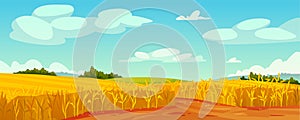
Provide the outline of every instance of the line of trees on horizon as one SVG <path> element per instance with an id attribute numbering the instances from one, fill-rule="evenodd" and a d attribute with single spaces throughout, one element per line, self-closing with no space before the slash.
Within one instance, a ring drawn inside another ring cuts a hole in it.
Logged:
<path id="1" fill-rule="evenodd" d="M 44 75 L 57 76 L 55 72 L 50 72 L 48 71 L 44 68 L 39 69 L 35 68 L 31 70 L 27 69 L 24 71 L 20 71 L 12 73 L 15 74 L 37 74 Z"/>
<path id="2" fill-rule="evenodd" d="M 292 77 L 288 78 L 290 79 L 285 79 L 285 80 L 280 78 L 280 74 L 277 75 L 279 76 L 267 75 L 262 75 L 251 72 L 250 73 L 248 76 L 248 78 L 247 78 L 244 76 L 240 77 L 241 80 L 258 80 L 266 82 L 274 82 L 289 83 L 290 81 L 290 84 L 300 84 L 298 80 L 297 80 Z M 274 80 L 275 79 L 277 80 Z"/>
<path id="3" fill-rule="evenodd" d="M 91 67 L 89 71 L 85 71 L 84 74 L 79 76 L 80 77 L 96 78 L 99 79 L 108 79 L 117 78 L 121 78 L 123 77 L 117 74 L 112 73 L 112 72 L 108 74 L 105 73 L 101 71 L 99 71 L 92 66 Z"/>

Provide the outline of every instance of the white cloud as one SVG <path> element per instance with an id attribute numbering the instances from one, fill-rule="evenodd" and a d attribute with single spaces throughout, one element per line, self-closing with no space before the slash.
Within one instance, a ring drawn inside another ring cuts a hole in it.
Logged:
<path id="1" fill-rule="evenodd" d="M 152 20 L 141 17 L 135 16 L 133 16 L 131 12 L 125 9 L 110 9 L 102 11 L 98 14 L 98 17 L 96 21 L 95 20 L 95 24 L 98 28 L 103 29 L 111 29 L 116 28 L 122 24 L 127 26 L 128 27 L 138 27 L 145 23 L 153 22 L 152 21 Z"/>
<path id="2" fill-rule="evenodd" d="M 121 60 L 118 62 L 128 62 L 132 63 L 137 62 L 141 62 L 145 60 L 135 57 L 132 57 L 126 60 Z M 147 59 L 150 60 L 152 59 Z"/>
<path id="3" fill-rule="evenodd" d="M 11 73 L 21 71 L 25 71 L 27 69 L 32 69 L 36 68 L 39 69 L 44 68 L 49 71 L 58 72 L 73 73 L 71 74 L 76 73 L 68 69 L 67 67 L 60 63 L 56 62 L 53 63 L 48 67 L 43 66 L 40 62 L 34 59 L 30 59 L 32 60 L 28 60 L 26 63 L 22 64 L 18 63 L 20 62 L 14 61 L 9 67 L 9 65 L 2 61 L 0 61 L 0 73 Z"/>
<path id="4" fill-rule="evenodd" d="M 270 25 L 270 20 L 261 18 L 253 18 L 255 19 L 250 19 L 243 21 L 239 23 L 235 26 L 237 29 L 244 30 L 256 30 L 262 28 L 264 28 Z"/>
<path id="5" fill-rule="evenodd" d="M 237 33 L 234 30 L 230 29 L 213 29 L 215 30 L 211 30 L 203 34 L 203 37 L 210 40 L 230 40 L 234 39 L 238 37 Z"/>
<path id="6" fill-rule="evenodd" d="M 176 56 L 171 59 L 173 60 L 166 60 L 162 62 L 172 63 L 181 62 L 181 63 L 196 62 L 205 62 L 207 61 L 203 58 L 204 57 L 200 55 L 196 56 L 193 56 L 193 55 L 189 53 L 184 53 L 186 54 L 181 54 Z"/>
<path id="7" fill-rule="evenodd" d="M 192 12 L 190 16 L 185 16 L 187 17 L 183 16 L 180 16 L 175 19 L 177 20 L 208 20 L 211 18 L 200 16 L 200 13 L 202 13 L 198 10 L 194 10 L 196 11 Z"/>
<path id="8" fill-rule="evenodd" d="M 203 62 L 207 61 L 203 58 L 204 57 L 200 55 L 198 56 L 194 56 L 190 53 L 184 53 L 180 54 L 180 51 L 176 49 L 172 48 L 164 48 L 156 50 L 155 50 L 151 52 L 147 53 L 143 52 L 136 52 L 134 53 L 134 57 L 132 57 L 126 60 L 121 60 L 118 62 L 136 62 L 153 61 L 158 61 L 167 63 L 190 62 Z"/>
<path id="9" fill-rule="evenodd" d="M 21 64 L 15 61 L 11 64 L 11 68 L 10 66 L 11 71 L 15 72 L 19 71 L 23 71 L 27 69 L 33 69 L 35 68 L 40 69 L 44 67 L 42 65 L 39 61 L 35 60 L 31 59 L 33 60 L 28 60 L 25 64 Z"/>
<path id="10" fill-rule="evenodd" d="M 10 70 L 10 66 L 8 66 L 5 62 L 1 61 L 0 62 L 0 72 L 3 73 L 12 73 L 11 68 Z"/>
<path id="11" fill-rule="evenodd" d="M 199 55 L 195 57 L 195 60 L 198 62 L 206 62 L 206 61 L 203 56 Z"/>
<path id="12" fill-rule="evenodd" d="M 299 30 L 300 32 L 300 18 L 294 18 L 296 19 L 292 19 L 286 22 L 279 27 L 283 29 L 284 29 L 294 34 L 299 38 L 300 34 Z"/>
<path id="13" fill-rule="evenodd" d="M 122 33 L 126 31 L 126 28 L 131 28 L 138 27 L 146 23 L 148 23 L 152 22 L 152 20 L 145 18 L 137 16 L 133 16 L 131 12 L 129 10 L 123 9 L 107 9 L 109 10 L 104 10 L 99 13 L 97 17 L 90 17 L 86 18 L 87 24 L 87 26 L 82 28 L 78 36 L 83 36 L 88 35 L 95 32 L 107 34 L 118 34 Z"/>
<path id="14" fill-rule="evenodd" d="M 162 48 L 164 49 L 159 49 L 154 51 L 150 53 L 152 57 L 160 58 L 161 57 L 166 57 L 173 56 L 181 53 L 180 52 L 180 51 L 176 49 L 172 48 Z"/>
<path id="15" fill-rule="evenodd" d="M 76 38 L 80 29 L 86 26 L 87 24 L 86 20 L 84 18 L 78 17 L 61 17 L 56 19 L 51 22 L 51 26 L 52 26 L 54 31 L 58 33 L 55 34 L 63 34 L 65 38 Z"/>
<path id="16" fill-rule="evenodd" d="M 152 20 L 145 18 L 137 16 L 133 16 L 131 12 L 125 9 L 111 9 L 105 10 L 100 12 L 97 17 L 84 18 L 76 16 L 72 16 L 74 10 L 73 6 L 69 5 L 45 5 L 37 8 L 33 11 L 32 16 L 21 16 L 15 19 L 12 23 L 12 28 L 13 30 L 10 35 L 11 38 L 18 41 L 27 43 L 43 45 L 57 45 L 65 43 L 66 38 L 75 38 L 85 36 L 96 32 L 100 33 L 109 34 L 118 34 L 124 32 L 128 28 L 132 28 L 141 26 L 143 24 L 152 22 Z"/>
<path id="17" fill-rule="evenodd" d="M 255 32 L 255 35 L 259 38 L 264 39 L 279 40 L 288 40 L 296 38 L 296 35 L 290 32 L 280 28 L 263 28 L 265 29 L 261 29 Z"/>
<path id="18" fill-rule="evenodd" d="M 236 57 L 232 57 L 234 58 L 230 58 L 226 63 L 241 63 L 242 61 L 237 59 Z"/>
<path id="19" fill-rule="evenodd" d="M 50 64 L 49 68 L 44 68 L 47 70 L 52 71 L 57 73 L 61 72 L 66 73 L 75 73 L 67 68 L 67 67 L 60 63 L 56 62 L 55 62 L 51 64 Z"/>
<path id="20" fill-rule="evenodd" d="M 283 59 L 278 59 L 272 62 L 272 63 L 269 67 L 265 68 L 261 67 L 263 66 L 255 65 L 248 69 L 242 70 L 238 70 L 235 74 L 231 74 L 228 76 L 242 76 L 249 75 L 250 72 L 259 73 L 263 75 L 276 75 L 279 73 L 285 73 L 300 74 L 300 52 L 295 52 L 294 54 L 289 57 L 286 61 L 281 60 Z"/>
<path id="21" fill-rule="evenodd" d="M 177 61 L 183 61 L 189 59 L 193 56 L 191 53 L 184 53 L 186 54 L 181 54 L 176 56 L 172 58 L 172 60 Z"/>
<path id="22" fill-rule="evenodd" d="M 33 11 L 32 16 L 34 16 L 40 18 L 45 21 L 50 22 L 58 18 L 63 17 L 69 17 L 73 14 L 74 10 L 73 6 L 69 5 L 62 5 L 56 4 L 58 5 L 52 4 L 54 5 L 49 5 L 41 6 L 37 8 Z"/>
<path id="23" fill-rule="evenodd" d="M 150 59 L 150 57 L 147 53 L 143 52 L 135 52 L 135 57 L 142 59 L 146 59 L 144 60 Z"/>
<path id="24" fill-rule="evenodd" d="M 15 29 L 19 29 L 25 32 L 25 34 L 26 34 L 34 38 L 42 40 L 48 40 L 52 38 L 53 38 L 53 33 L 52 26 L 47 22 L 43 20 L 36 17 L 30 16 L 24 16 L 17 18 L 13 23 L 13 28 Z"/>
<path id="25" fill-rule="evenodd" d="M 10 35 L 11 38 L 18 41 L 32 44 L 47 45 L 56 45 L 65 43 L 65 39 L 68 38 L 72 38 L 76 37 L 76 33 L 80 30 L 80 28 L 74 29 L 76 23 L 76 26 L 83 26 L 85 22 L 84 18 L 74 17 L 70 17 L 73 13 L 74 9 L 72 6 L 68 5 L 46 5 L 37 8 L 33 11 L 32 16 L 22 16 L 15 19 L 12 23 L 12 28 L 13 30 Z M 64 28 L 67 26 L 73 30 L 73 31 L 57 29 L 59 25 Z M 82 21 L 78 23 L 78 19 Z M 51 22 L 56 21 L 53 23 Z"/>
<path id="26" fill-rule="evenodd" d="M 40 69 L 43 67 L 39 61 L 32 59 L 30 60 L 29 60 L 25 63 L 24 64 L 20 64 L 20 63 L 16 61 L 12 62 L 12 64 L 10 66 L 5 63 L 1 61 L 0 62 L 1 66 L 4 66 L 0 68 L 0 72 L 5 73 L 11 73 L 21 71 L 23 71 L 27 69 L 31 69 L 35 68 Z"/>
<path id="27" fill-rule="evenodd" d="M 213 41 L 222 40 L 223 45 L 224 44 L 230 45 L 235 44 L 261 44 L 272 43 L 287 42 L 291 42 L 300 41 L 300 35 L 299 31 L 300 23 L 300 18 L 297 18 L 290 20 L 278 27 L 268 27 L 270 24 L 270 20 L 263 18 L 253 18 L 255 19 L 251 19 L 243 21 L 237 24 L 231 28 L 222 28 L 211 30 L 203 34 L 203 38 L 207 40 L 215 40 Z"/>

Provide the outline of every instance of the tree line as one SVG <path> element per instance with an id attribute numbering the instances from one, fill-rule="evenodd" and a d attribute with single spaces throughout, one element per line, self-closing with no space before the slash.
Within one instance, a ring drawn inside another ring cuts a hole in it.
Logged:
<path id="1" fill-rule="evenodd" d="M 292 77 L 288 78 L 290 79 L 285 79 L 285 80 L 280 78 L 280 74 L 277 75 L 279 76 L 267 75 L 262 75 L 251 72 L 250 73 L 248 76 L 248 78 L 247 78 L 244 76 L 240 77 L 241 80 L 257 80 L 267 82 L 267 81 L 270 82 L 274 82 L 289 83 L 290 81 L 290 84 L 300 84 L 299 81 L 298 81 Z"/>
<path id="2" fill-rule="evenodd" d="M 123 77 L 121 76 L 120 76 L 117 74 L 112 73 L 112 72 L 108 74 L 105 73 L 101 71 L 99 71 L 92 66 L 91 67 L 89 71 L 85 71 L 84 74 L 79 76 L 80 77 L 87 77 L 91 78 L 104 79 L 119 78 Z"/>
<path id="3" fill-rule="evenodd" d="M 31 70 L 27 69 L 24 71 L 13 72 L 15 73 L 13 74 L 36 74 L 45 75 L 56 76 L 56 73 L 54 72 L 50 72 L 43 68 L 39 69 L 35 68 Z"/>

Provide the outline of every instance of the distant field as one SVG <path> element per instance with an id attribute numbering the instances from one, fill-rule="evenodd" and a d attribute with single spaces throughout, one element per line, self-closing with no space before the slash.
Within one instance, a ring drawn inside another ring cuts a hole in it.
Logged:
<path id="1" fill-rule="evenodd" d="M 35 96 L 53 92 L 62 91 L 70 93 L 74 93 L 77 92 L 75 88 L 74 79 L 73 77 L 51 76 L 44 75 L 22 74 L 0 74 L 0 94 L 1 92 L 5 93 L 8 99 L 11 99 L 15 97 L 20 95 L 25 96 Z M 168 82 L 174 82 L 178 80 L 174 79 L 152 78 L 116 78 L 115 80 L 118 82 L 131 82 L 131 80 L 136 84 L 146 85 L 147 84 L 158 84 Z M 114 83 L 114 79 L 110 79 L 102 80 L 98 79 L 100 85 L 105 86 L 109 86 L 109 85 Z M 81 81 L 82 81 L 81 85 L 87 84 L 88 85 L 95 82 L 88 82 L 91 81 L 95 81 L 95 79 L 91 78 L 78 78 L 80 82 Z"/>

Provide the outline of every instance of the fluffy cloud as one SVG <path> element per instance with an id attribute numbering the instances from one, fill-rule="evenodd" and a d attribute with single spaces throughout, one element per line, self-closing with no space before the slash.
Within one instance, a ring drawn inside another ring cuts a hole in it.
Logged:
<path id="1" fill-rule="evenodd" d="M 73 14 L 74 10 L 73 6 L 69 5 L 44 5 L 46 6 L 41 6 L 37 8 L 33 11 L 32 16 L 34 16 L 40 18 L 45 21 L 50 22 L 58 18 L 63 17 L 69 17 Z"/>
<path id="2" fill-rule="evenodd" d="M 211 40 L 230 40 L 234 39 L 238 37 L 237 33 L 234 30 L 230 29 L 213 29 L 215 30 L 211 30 L 203 34 L 204 38 Z"/>
<path id="3" fill-rule="evenodd" d="M 32 59 L 23 64 L 18 63 L 20 62 L 14 61 L 9 67 L 9 65 L 2 61 L 0 61 L 0 73 L 11 73 L 21 71 L 23 71 L 27 69 L 32 69 L 36 68 L 39 69 L 44 68 L 49 71 L 59 72 L 72 73 L 76 73 L 70 70 L 62 64 L 57 62 L 52 63 L 49 67 L 44 67 L 39 61 Z"/>
<path id="4" fill-rule="evenodd" d="M 175 19 L 177 20 L 189 20 L 187 21 L 192 20 L 208 20 L 211 18 L 200 16 L 200 13 L 202 13 L 198 10 L 194 10 L 196 11 L 192 12 L 190 16 L 185 16 L 187 17 L 183 16 L 180 16 Z"/>
<path id="5" fill-rule="evenodd" d="M 41 69 L 43 67 L 39 61 L 35 60 L 31 60 L 27 61 L 25 64 L 21 64 L 17 62 L 16 61 L 12 62 L 11 66 L 7 65 L 5 62 L 1 61 L 0 62 L 0 72 L 3 73 L 11 73 L 21 71 L 28 69 L 32 69 L 34 68 Z"/>
<path id="6" fill-rule="evenodd" d="M 150 57 L 147 53 L 143 52 L 135 52 L 135 57 L 137 57 L 137 58 L 146 60 L 150 59 Z"/>
<path id="7" fill-rule="evenodd" d="M 145 60 L 135 57 L 131 57 L 131 58 L 123 60 L 119 60 L 119 62 L 124 62 L 129 63 L 140 62 L 145 61 Z M 150 60 L 152 59 L 147 59 Z"/>
<path id="8" fill-rule="evenodd" d="M 56 62 L 55 62 L 51 64 L 50 64 L 49 68 L 44 68 L 47 70 L 52 71 L 57 73 L 61 72 L 66 73 L 75 73 L 67 68 L 67 67 L 60 63 Z"/>
<path id="9" fill-rule="evenodd" d="M 69 5 L 47 5 L 36 8 L 30 16 L 23 16 L 19 17 L 12 22 L 12 28 L 13 30 L 10 35 L 11 38 L 18 41 L 34 44 L 45 45 L 57 45 L 65 43 L 66 38 L 75 38 L 85 36 L 96 32 L 100 33 L 109 34 L 118 34 L 124 32 L 128 28 L 138 27 L 145 23 L 153 22 L 152 20 L 137 16 L 133 16 L 131 12 L 125 9 L 111 9 L 105 10 L 100 12 L 97 17 L 84 18 L 75 16 L 72 16 L 74 10 L 73 6 Z"/>
<path id="10" fill-rule="evenodd" d="M 138 27 L 145 23 L 148 23 L 153 21 L 142 17 L 134 16 L 133 16 L 131 12 L 125 9 L 108 9 L 110 10 L 105 10 L 101 12 L 98 14 L 98 18 L 95 23 L 98 28 L 105 29 L 111 29 L 116 28 L 122 24 L 127 26 L 130 27 Z"/>
<path id="11" fill-rule="evenodd" d="M 165 57 L 173 56 L 178 54 L 181 52 L 179 50 L 172 48 L 161 48 L 163 49 L 159 49 L 154 51 L 150 53 L 152 57 L 158 58 Z"/>
<path id="12" fill-rule="evenodd" d="M 234 58 L 230 58 L 226 63 L 241 63 L 242 61 L 237 59 L 236 57 L 232 57 Z"/>
<path id="13" fill-rule="evenodd" d="M 300 74 L 300 52 L 295 52 L 294 54 L 289 57 L 286 61 L 281 60 L 283 59 L 278 59 L 272 62 L 272 63 L 269 67 L 265 68 L 261 66 L 257 65 L 255 65 L 248 69 L 242 70 L 238 70 L 235 74 L 231 74 L 228 76 L 242 76 L 247 75 L 251 72 L 259 73 L 265 75 L 276 75 L 279 73 L 285 73 Z"/>
<path id="14" fill-rule="evenodd" d="M 255 19 L 251 19 L 243 21 L 237 24 L 231 28 L 223 28 L 211 30 L 203 34 L 203 38 L 207 40 L 215 40 L 215 41 L 219 40 L 223 42 L 223 44 L 259 44 L 270 43 L 287 42 L 291 42 L 300 41 L 300 34 L 298 31 L 296 26 L 300 27 L 300 19 L 298 18 L 297 18 L 290 20 L 278 27 L 268 27 L 270 24 L 270 20 L 263 18 L 253 18 Z"/>
<path id="15" fill-rule="evenodd" d="M 300 31 L 300 18 L 296 18 L 291 20 L 290 20 L 280 26 L 280 28 L 288 31 L 295 34 L 299 39 L 300 34 L 299 29 Z"/>
<path id="16" fill-rule="evenodd" d="M 193 55 L 190 53 L 184 53 L 186 54 L 181 54 L 176 56 L 171 59 L 174 61 L 181 61 L 191 58 Z"/>
<path id="17" fill-rule="evenodd" d="M 57 34 L 60 33 L 58 34 L 63 34 L 65 38 L 73 38 L 77 37 L 78 32 L 81 28 L 86 26 L 86 24 L 87 24 L 85 19 L 80 17 L 61 17 L 63 18 L 58 18 L 52 21 L 51 24 L 53 28 Z"/>
<path id="18" fill-rule="evenodd" d="M 199 55 L 195 57 L 195 61 L 198 62 L 206 62 L 206 61 L 203 56 Z"/>
<path id="19" fill-rule="evenodd" d="M 9 66 L 5 63 L 6 62 L 0 61 L 0 72 L 7 73 L 11 73 L 10 68 L 10 66 Z"/>
<path id="20" fill-rule="evenodd" d="M 155 50 L 151 52 L 148 53 L 144 52 L 135 52 L 133 57 L 130 58 L 126 60 L 120 60 L 120 62 L 135 62 L 152 61 L 158 61 L 168 63 L 188 62 L 203 62 L 207 61 L 203 58 L 204 57 L 200 55 L 198 56 L 194 56 L 190 53 L 184 53 L 180 54 L 180 51 L 176 49 L 172 48 L 163 48 L 161 49 Z"/>
<path id="21" fill-rule="evenodd" d="M 256 19 L 251 19 L 243 21 L 237 24 L 235 27 L 240 30 L 247 30 L 245 31 L 252 30 L 256 30 L 261 28 L 265 28 L 265 27 L 269 26 L 271 21 L 267 19 L 259 18 L 254 18 Z"/>
<path id="22" fill-rule="evenodd" d="M 277 40 L 288 40 L 296 38 L 296 35 L 283 29 L 279 28 L 263 28 L 265 29 L 261 29 L 255 32 L 255 36 L 257 36 L 257 37 L 262 39 Z"/>
<path id="23" fill-rule="evenodd" d="M 131 28 L 138 27 L 146 23 L 148 23 L 152 22 L 152 20 L 145 18 L 137 16 L 133 16 L 131 12 L 125 9 L 107 9 L 109 10 L 104 10 L 99 13 L 98 16 L 99 17 L 92 17 L 86 18 L 87 24 L 87 26 L 82 28 L 79 34 L 79 36 L 84 36 L 95 32 L 107 34 L 118 34 L 122 33 L 126 31 L 126 28 Z"/>
<path id="24" fill-rule="evenodd" d="M 167 62 L 171 63 L 176 62 L 184 62 L 182 63 L 187 62 L 205 62 L 207 61 L 203 58 L 204 57 L 200 55 L 196 56 L 193 56 L 193 55 L 189 53 L 184 53 L 186 54 L 181 54 L 173 57 L 172 60 L 168 60 L 168 59 L 163 61 L 163 62 Z"/>
<path id="25" fill-rule="evenodd" d="M 13 32 L 11 32 L 10 37 L 15 40 L 28 43 L 35 44 L 53 45 L 54 44 L 61 44 L 65 42 L 64 38 L 63 38 L 59 36 L 54 36 L 54 32 L 52 26 L 47 22 L 36 17 L 32 16 L 24 16 L 17 18 L 12 24 Z"/>
<path id="26" fill-rule="evenodd" d="M 76 37 L 76 33 L 80 30 L 81 26 L 83 26 L 85 22 L 84 18 L 75 17 L 71 17 L 74 11 L 73 7 L 69 5 L 46 5 L 37 8 L 33 11 L 32 16 L 22 16 L 15 19 L 12 23 L 12 28 L 13 30 L 10 35 L 11 38 L 18 41 L 23 42 L 34 44 L 47 45 L 54 45 L 61 44 L 65 43 L 65 38 L 72 38 Z M 69 31 L 71 29 L 74 31 Z M 68 27 L 68 29 L 65 28 Z"/>

